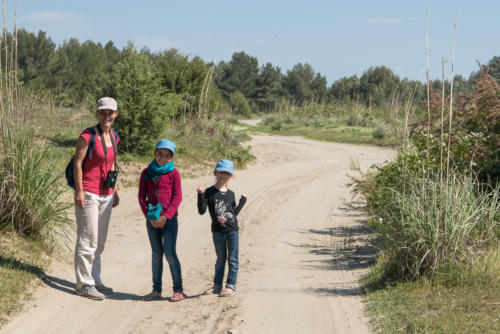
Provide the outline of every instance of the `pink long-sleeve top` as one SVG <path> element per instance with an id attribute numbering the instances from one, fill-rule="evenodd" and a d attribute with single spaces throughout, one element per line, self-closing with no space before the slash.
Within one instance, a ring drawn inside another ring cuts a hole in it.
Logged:
<path id="1" fill-rule="evenodd" d="M 182 200 L 181 178 L 177 168 L 170 172 L 157 178 L 156 183 L 151 180 L 146 180 L 145 177 L 147 170 L 147 168 L 142 171 L 140 179 L 138 198 L 140 206 L 145 216 L 148 210 L 148 204 L 156 205 L 158 201 L 157 196 L 157 188 L 158 190 L 159 201 L 163 207 L 160 215 L 163 215 L 170 219 L 178 214 L 178 208 Z"/>

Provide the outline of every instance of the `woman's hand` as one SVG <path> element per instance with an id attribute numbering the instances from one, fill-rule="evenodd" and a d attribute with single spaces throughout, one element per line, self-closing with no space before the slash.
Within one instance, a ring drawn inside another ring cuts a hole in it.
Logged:
<path id="1" fill-rule="evenodd" d="M 84 208 L 85 198 L 85 196 L 83 190 L 81 191 L 75 191 L 74 198 L 75 205 L 81 208 Z"/>
<path id="2" fill-rule="evenodd" d="M 120 199 L 117 191 L 115 191 L 113 195 L 113 202 L 112 206 L 115 207 L 119 205 Z"/>
<path id="3" fill-rule="evenodd" d="M 198 185 L 197 189 L 196 189 L 199 194 L 202 194 L 204 191 L 203 187 L 199 186 Z"/>

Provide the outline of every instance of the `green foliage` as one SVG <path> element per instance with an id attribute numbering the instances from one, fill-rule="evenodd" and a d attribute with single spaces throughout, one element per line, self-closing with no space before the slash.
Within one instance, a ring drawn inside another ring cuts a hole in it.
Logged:
<path id="1" fill-rule="evenodd" d="M 476 180 L 470 177 L 452 177 L 446 185 L 437 175 L 419 177 L 409 175 L 402 190 L 392 190 L 391 202 L 384 215 L 376 223 L 378 234 L 382 241 L 384 251 L 388 253 L 390 258 L 387 270 L 403 276 L 417 277 L 423 274 L 435 271 L 450 264 L 462 264 L 473 260 L 489 246 L 498 242 L 500 235 L 500 222 L 494 218 L 500 212 L 499 189 L 488 191 L 481 190 Z"/>
<path id="2" fill-rule="evenodd" d="M 276 122 L 277 120 L 278 119 L 274 116 L 268 116 L 270 117 L 266 117 L 264 121 L 264 125 L 269 125 Z"/>
<path id="3" fill-rule="evenodd" d="M 373 130 L 372 135 L 374 138 L 379 139 L 384 139 L 388 134 L 387 135 L 387 130 L 383 127 L 379 125 Z"/>
<path id="4" fill-rule="evenodd" d="M 400 80 L 398 76 L 393 73 L 390 69 L 384 66 L 380 66 L 376 67 L 372 67 L 363 73 L 360 79 L 360 92 L 365 102 L 369 106 L 373 105 L 378 106 L 384 106 L 389 107 L 392 99 L 397 92 Z"/>
<path id="5" fill-rule="evenodd" d="M 496 306 L 500 300 L 500 282 L 498 278 L 500 274 L 500 250 L 487 252 L 476 260 L 482 264 L 473 268 L 466 266 L 451 266 L 430 279 L 423 279 L 415 281 L 406 281 L 391 285 L 383 285 L 383 290 L 377 283 L 381 278 L 381 274 L 373 273 L 365 279 L 367 310 L 374 320 L 372 324 L 377 333 L 445 333 L 468 334 L 475 333 L 479 334 L 500 332 L 500 324 L 497 320 L 500 316 L 500 308 Z"/>
<path id="6" fill-rule="evenodd" d="M 479 71 L 471 73 L 470 77 L 470 81 L 474 82 L 475 81 L 479 79 L 483 71 L 487 73 L 491 76 L 496 79 L 499 84 L 500 82 L 500 56 L 493 56 L 488 62 L 486 66 L 482 67 Z"/>
<path id="7" fill-rule="evenodd" d="M 258 62 L 256 58 L 250 56 L 243 52 L 235 52 L 232 57 L 231 61 L 227 63 L 222 62 L 217 66 L 215 78 L 216 83 L 225 98 L 228 99 L 231 94 L 237 91 L 241 92 L 246 98 L 252 98 L 254 95 L 255 86 L 258 75 Z"/>
<path id="8" fill-rule="evenodd" d="M 373 115 L 366 113 L 361 113 L 363 114 L 358 113 L 357 115 L 355 114 L 350 114 L 347 120 L 347 125 L 352 126 L 366 127 L 373 126 Z"/>
<path id="9" fill-rule="evenodd" d="M 188 96 L 197 96 L 201 93 L 203 82 L 208 70 L 208 66 L 199 57 L 195 57 L 190 61 L 188 56 L 180 54 L 177 49 L 169 49 L 155 55 L 151 55 L 151 56 L 156 74 L 160 79 L 162 88 L 168 93 L 185 94 Z"/>
<path id="10" fill-rule="evenodd" d="M 370 213 L 376 217 L 372 221 L 377 227 L 377 233 L 382 241 L 385 258 L 384 262 L 386 277 L 409 278 L 432 274 L 451 265 L 466 265 L 474 262 L 481 253 L 490 246 L 498 244 L 500 233 L 499 221 L 500 213 L 498 175 L 499 166 L 498 159 L 500 152 L 498 147 L 500 111 L 500 90 L 493 77 L 483 74 L 475 85 L 473 94 L 463 96 L 456 105 L 451 126 L 451 139 L 448 133 L 449 121 L 440 122 L 441 98 L 433 92 L 431 104 L 431 129 L 417 128 L 408 146 L 400 150 L 396 160 L 378 169 L 376 175 L 370 175 L 358 184 L 358 189 L 366 196 Z M 478 179 L 469 175 L 478 175 Z"/>
<path id="11" fill-rule="evenodd" d="M 114 67 L 113 74 L 109 83 L 109 95 L 115 97 L 119 105 L 119 114 L 115 121 L 114 125 L 121 138 L 119 149 L 127 153 L 143 154 L 149 151 L 161 135 L 173 114 L 176 106 L 175 99 L 170 99 L 169 108 L 165 97 L 158 94 L 160 90 L 160 80 L 154 76 L 151 63 L 146 55 L 138 53 L 133 45 L 129 45 L 128 51 L 124 58 Z"/>
<path id="12" fill-rule="evenodd" d="M 440 94 L 434 93 L 431 97 L 431 126 L 429 140 L 421 134 L 427 133 L 423 123 L 417 130 L 413 140 L 420 150 L 429 150 L 429 158 L 433 165 L 439 166 L 442 149 L 445 158 L 449 151 L 451 159 L 450 164 L 457 170 L 461 172 L 471 169 L 478 174 L 482 181 L 494 184 L 499 182 L 500 178 L 500 87 L 494 78 L 483 71 L 474 85 L 474 92 L 469 94 L 463 94 L 455 105 L 451 127 L 451 140 L 448 140 L 449 116 L 445 117 L 443 124 L 445 140 L 441 145 L 441 110 L 442 100 Z M 449 109 L 448 101 L 445 97 L 445 110 Z"/>
<path id="13" fill-rule="evenodd" d="M 43 277 L 44 273 L 44 269 L 48 263 L 46 255 L 50 252 L 44 243 L 30 238 L 22 238 L 14 233 L 4 232 L 0 232 L 0 239 L 0 328 L 9 321 L 16 312 L 21 311 L 24 302 L 30 298 L 34 279 Z"/>
<path id="14" fill-rule="evenodd" d="M 247 100 L 243 94 L 238 91 L 230 94 L 230 105 L 231 103 L 233 113 L 240 115 L 244 117 L 250 117 L 251 115 L 251 109 L 249 104 Z"/>
<path id="15" fill-rule="evenodd" d="M 330 88 L 328 93 L 330 97 L 334 99 L 339 101 L 346 100 L 352 100 L 356 101 L 360 99 L 360 82 L 358 77 L 356 75 L 349 77 L 344 77 L 334 82 Z"/>
<path id="16" fill-rule="evenodd" d="M 51 61 L 54 56 L 56 47 L 54 42 L 43 31 L 39 31 L 37 35 L 31 33 L 24 29 L 19 29 L 17 33 L 17 38 L 19 46 L 18 51 L 18 69 L 19 67 L 18 80 L 24 84 L 30 83 L 32 86 L 39 87 L 47 84 L 51 73 Z M 5 64 L 5 59 L 2 59 L 2 63 Z"/>
<path id="17" fill-rule="evenodd" d="M 280 122 L 275 122 L 277 123 L 273 123 L 271 126 L 271 130 L 274 131 L 279 131 L 281 129 L 282 125 L 282 123 Z"/>
<path id="18" fill-rule="evenodd" d="M 251 146 L 244 148 L 238 145 L 233 144 L 225 141 L 214 141 L 211 146 L 211 150 L 214 154 L 216 156 L 233 161 L 237 167 L 242 168 L 246 167 L 247 163 L 255 158 L 251 152 Z"/>
<path id="19" fill-rule="evenodd" d="M 270 112 L 276 109 L 280 100 L 280 95 L 282 88 L 282 75 L 279 67 L 273 67 L 272 63 L 268 63 L 262 66 L 259 71 L 259 75 L 256 82 L 254 100 L 258 110 L 264 112 Z"/>
<path id="20" fill-rule="evenodd" d="M 30 133 L 18 132 L 8 126 L 1 137 L 0 158 L 0 230 L 13 230 L 21 235 L 44 239 L 48 244 L 55 244 L 63 229 L 68 227 L 70 221 L 65 214 L 69 205 L 61 200 L 61 194 L 65 191 L 64 186 L 60 181 L 62 176 L 50 159 L 48 152 L 48 147 Z"/>
<path id="21" fill-rule="evenodd" d="M 365 71 L 361 78 L 354 76 L 342 78 L 336 81 L 327 89 L 327 79 L 307 64 L 298 63 L 285 74 L 281 73 L 281 68 L 270 63 L 260 66 L 257 59 L 242 52 L 235 52 L 229 62 L 220 62 L 217 66 L 214 79 L 216 87 L 210 88 L 210 109 L 225 108 L 224 103 L 229 103 L 231 94 L 239 92 L 246 98 L 252 112 L 278 112 L 284 102 L 297 106 L 303 106 L 314 101 L 323 104 L 328 102 L 339 103 L 360 103 L 370 107 L 397 108 L 404 106 L 414 92 L 414 101 L 421 105 L 427 98 L 425 85 L 405 78 L 401 79 L 388 68 L 384 66 L 372 67 Z M 77 103 L 86 103 L 94 101 L 109 90 L 102 84 L 109 81 L 116 64 L 129 53 L 128 49 L 118 50 L 111 40 L 104 45 L 90 41 L 80 42 L 75 38 L 71 38 L 58 47 L 45 32 L 39 31 L 37 35 L 20 28 L 18 32 L 18 78 L 20 83 L 32 89 L 40 90 L 49 89 L 53 95 L 63 94 L 57 101 L 65 105 L 71 105 L 70 99 Z M 175 94 L 182 96 L 185 108 L 191 113 L 196 112 L 199 96 L 210 65 L 197 56 L 191 59 L 173 48 L 157 53 L 153 53 L 147 49 L 139 51 L 152 62 L 153 71 L 160 81 L 160 95 Z M 454 90 L 456 94 L 472 92 L 472 82 L 479 77 L 479 72 L 472 74 L 469 80 L 457 74 L 454 79 Z M 489 72 L 498 80 L 499 57 L 493 57 L 488 64 Z M 7 43 L 2 43 L 0 56 L 5 65 L 5 46 L 12 46 L 12 34 L 6 33 Z M 433 91 L 440 91 L 442 82 L 434 79 L 431 84 Z M 449 82 L 445 81 L 445 94 L 449 94 Z"/>
<path id="22" fill-rule="evenodd" d="M 321 103 L 326 99 L 327 90 L 326 87 L 326 78 L 319 73 L 315 72 L 311 65 L 299 63 L 293 67 L 293 69 L 288 71 L 286 76 L 283 79 L 283 88 L 286 89 L 288 96 L 297 104 L 301 105 L 313 101 Z"/>

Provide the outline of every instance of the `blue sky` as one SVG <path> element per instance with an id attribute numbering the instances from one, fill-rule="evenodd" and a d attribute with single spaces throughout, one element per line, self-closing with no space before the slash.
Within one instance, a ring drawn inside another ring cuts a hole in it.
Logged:
<path id="1" fill-rule="evenodd" d="M 329 84 L 342 77 L 362 74 L 371 66 L 386 65 L 401 77 L 425 80 L 426 57 L 425 53 L 427 0 L 329 0 L 286 1 L 278 0 L 261 1 L 219 0 L 206 1 L 198 0 L 100 0 L 73 1 L 69 0 L 18 0 L 17 16 L 18 26 L 34 32 L 44 30 L 58 44 L 74 36 L 81 41 L 90 40 L 103 43 L 112 40 L 119 49 L 132 40 L 139 49 L 146 45 L 154 52 L 176 47 L 184 55 L 199 56 L 206 61 L 229 61 L 233 53 L 243 51 L 259 60 L 259 65 L 270 62 L 285 72 L 299 62 L 308 63 L 318 72 L 326 76 Z M 455 72 L 468 78 L 471 72 L 478 69 L 477 60 L 484 64 L 494 56 L 500 56 L 500 1 L 486 0 L 435 0 L 430 3 L 429 47 L 431 78 L 441 78 L 441 57 L 447 58 L 447 78 L 451 72 L 453 29 L 457 12 L 458 16 L 455 56 Z M 12 27 L 13 8 L 7 9 L 8 25 Z"/>

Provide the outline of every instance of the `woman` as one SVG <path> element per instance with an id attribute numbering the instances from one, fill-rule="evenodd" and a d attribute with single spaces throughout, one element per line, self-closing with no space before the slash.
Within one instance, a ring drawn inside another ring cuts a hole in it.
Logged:
<path id="1" fill-rule="evenodd" d="M 74 168 L 75 190 L 74 198 L 77 227 L 77 238 L 75 250 L 75 258 L 76 288 L 77 294 L 96 300 L 104 300 L 104 294 L 109 294 L 114 291 L 103 284 L 100 276 L 101 270 L 101 256 L 105 245 L 112 208 L 119 204 L 119 194 L 114 190 L 113 173 L 109 172 L 114 170 L 116 154 L 116 149 L 119 139 L 115 131 L 110 129 L 118 113 L 117 103 L 113 98 L 103 97 L 97 101 L 96 114 L 99 122 L 96 126 L 84 130 L 79 137 L 76 148 Z"/>

